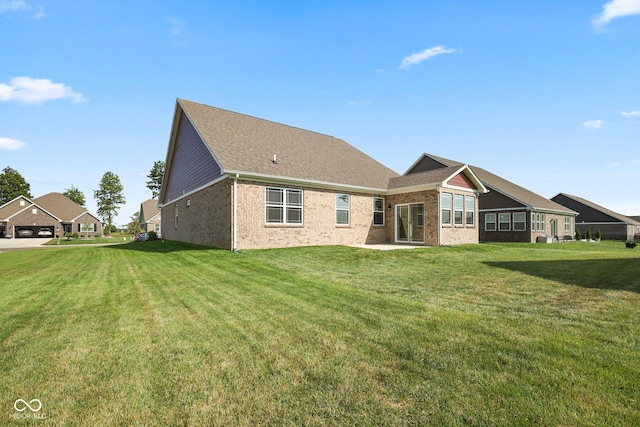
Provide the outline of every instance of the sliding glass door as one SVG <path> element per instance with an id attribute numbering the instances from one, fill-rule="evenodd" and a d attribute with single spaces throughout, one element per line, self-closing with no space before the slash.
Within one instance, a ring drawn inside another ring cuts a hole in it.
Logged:
<path id="1" fill-rule="evenodd" d="M 424 203 L 415 203 L 411 204 L 396 205 L 396 242 L 415 242 L 424 243 Z"/>

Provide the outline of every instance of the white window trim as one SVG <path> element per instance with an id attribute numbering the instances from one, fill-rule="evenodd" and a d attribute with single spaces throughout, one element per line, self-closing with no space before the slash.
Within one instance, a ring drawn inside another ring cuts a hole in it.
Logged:
<path id="1" fill-rule="evenodd" d="M 526 231 L 526 223 L 527 225 L 526 217 L 526 213 L 524 212 L 514 212 L 512 216 L 512 230 L 515 231 Z M 522 224 L 523 228 L 521 229 L 516 229 L 516 223 L 521 224 Z M 520 221 L 516 221 L 516 216 L 518 215 L 519 216 L 523 216 L 523 219 Z"/>
<path id="2" fill-rule="evenodd" d="M 572 231 L 571 224 L 571 217 L 567 216 L 565 216 L 564 223 L 564 231 L 566 232 L 570 232 Z"/>
<path id="3" fill-rule="evenodd" d="M 455 226 L 464 226 L 465 222 L 465 202 L 464 195 L 456 194 L 453 197 L 453 211 L 454 215 L 453 218 L 453 222 Z M 456 213 L 460 212 L 460 222 L 457 221 Z M 461 205 L 459 210 L 456 201 L 461 201 Z"/>
<path id="4" fill-rule="evenodd" d="M 335 222 L 337 226 L 349 226 L 350 224 L 351 217 L 350 213 L 351 199 L 350 194 L 346 193 L 336 193 L 335 204 Z M 342 212 L 346 211 L 347 213 L 347 223 L 338 223 L 338 215 L 337 215 L 339 211 Z M 338 205 L 338 199 L 342 197 L 340 196 L 346 196 L 347 200 L 348 208 L 339 208 Z"/>
<path id="5" fill-rule="evenodd" d="M 453 215 L 453 193 L 443 192 L 441 198 L 441 212 L 442 224 L 445 225 L 453 225 L 454 220 Z M 444 199 L 445 195 L 450 196 L 451 205 L 449 207 L 445 207 L 444 204 Z M 444 217 L 443 212 L 448 210 L 449 214 L 449 221 L 447 222 L 444 221 Z"/>
<path id="6" fill-rule="evenodd" d="M 497 219 L 497 227 L 498 231 L 502 232 L 506 232 L 511 231 L 511 213 L 507 212 L 503 212 L 498 214 Z M 507 215 L 509 220 L 505 221 L 501 221 L 500 217 L 502 216 L 500 215 Z M 508 225 L 508 229 L 501 229 L 501 224 L 506 224 Z"/>
<path id="7" fill-rule="evenodd" d="M 476 218 L 475 209 L 475 197 L 471 196 L 465 196 L 465 211 L 464 222 L 465 226 L 475 226 L 475 216 Z M 469 212 L 468 207 L 468 201 L 471 201 L 469 200 L 473 201 L 473 209 L 471 212 L 471 223 L 468 222 L 467 213 Z"/>
<path id="8" fill-rule="evenodd" d="M 486 213 L 485 216 L 485 231 L 488 232 L 493 232 L 497 231 L 497 217 L 496 213 Z M 488 228 L 487 230 L 487 224 L 493 224 L 493 229 L 489 230 Z M 488 217 L 489 218 L 493 218 L 493 221 L 488 221 Z"/>
<path id="9" fill-rule="evenodd" d="M 265 224 L 270 226 L 279 225 L 291 225 L 300 226 L 304 224 L 304 191 L 301 189 L 268 186 L 265 187 L 264 218 Z M 268 221 L 267 210 L 268 207 L 282 209 L 282 222 Z M 282 204 L 278 204 L 268 203 L 268 195 L 269 190 L 276 190 L 281 192 L 282 200 Z M 300 205 L 288 204 L 288 193 L 292 193 L 294 192 L 300 194 Z M 300 221 L 293 222 L 288 219 L 288 210 L 293 209 L 300 210 Z"/>
<path id="10" fill-rule="evenodd" d="M 373 225 L 376 226 L 383 226 L 386 224 L 385 205 L 385 199 L 381 197 L 374 197 L 373 200 Z M 375 213 L 376 213 L 381 211 L 382 215 L 382 223 L 378 224 L 376 224 L 375 219 Z M 376 201 L 381 199 L 382 203 L 381 210 L 376 210 Z"/>

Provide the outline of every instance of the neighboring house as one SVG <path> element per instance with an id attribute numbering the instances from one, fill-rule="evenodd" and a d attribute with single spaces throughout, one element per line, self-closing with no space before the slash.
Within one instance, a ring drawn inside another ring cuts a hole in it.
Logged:
<path id="1" fill-rule="evenodd" d="M 477 197 L 487 191 L 470 167 L 463 165 L 406 176 L 402 176 L 338 138 L 180 99 L 176 104 L 159 204 L 162 216 L 162 234 L 164 238 L 229 249 L 269 248 L 314 245 L 348 245 L 389 243 L 427 245 L 446 245 L 478 242 Z"/>
<path id="2" fill-rule="evenodd" d="M 140 225 L 142 230 L 147 232 L 154 231 L 158 234 L 161 234 L 161 212 L 158 206 L 158 200 L 153 199 L 149 199 L 142 203 L 140 207 Z"/>
<path id="3" fill-rule="evenodd" d="M 50 237 L 61 236 L 65 233 L 75 233 L 92 236 L 102 233 L 102 224 L 98 218 L 60 193 L 51 193 L 32 200 L 23 196 L 20 196 L 0 207 L 0 236 L 14 238 L 39 237 Z"/>
<path id="4" fill-rule="evenodd" d="M 640 222 L 634 219 L 610 210 L 585 199 L 563 193 L 558 193 L 552 200 L 573 210 L 579 213 L 576 219 L 576 228 L 581 231 L 582 236 L 586 236 L 587 230 L 591 231 L 592 237 L 595 237 L 597 230 L 600 230 L 602 239 L 617 240 L 630 240 L 640 238 Z"/>
<path id="5" fill-rule="evenodd" d="M 555 202 L 538 195 L 505 179 L 476 166 L 471 166 L 476 175 L 489 191 L 479 196 L 479 241 L 510 242 L 530 242 L 560 240 L 565 240 L 573 238 L 576 212 Z M 409 169 L 405 175 L 426 171 L 432 171 L 444 168 L 459 166 L 463 163 L 424 153 Z"/>

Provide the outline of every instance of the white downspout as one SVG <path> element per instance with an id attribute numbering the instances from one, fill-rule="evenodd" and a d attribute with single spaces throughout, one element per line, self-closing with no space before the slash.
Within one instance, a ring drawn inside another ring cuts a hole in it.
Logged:
<path id="1" fill-rule="evenodd" d="M 440 185 L 436 185 L 436 189 L 438 194 L 437 204 L 438 214 L 438 225 L 437 229 L 438 239 L 438 246 L 442 246 L 442 238 L 441 234 L 442 228 L 442 219 L 441 198 L 441 187 Z"/>
<path id="2" fill-rule="evenodd" d="M 239 178 L 239 174 L 236 174 L 234 178 L 233 185 L 233 226 L 232 249 L 233 251 L 237 251 L 237 179 Z"/>

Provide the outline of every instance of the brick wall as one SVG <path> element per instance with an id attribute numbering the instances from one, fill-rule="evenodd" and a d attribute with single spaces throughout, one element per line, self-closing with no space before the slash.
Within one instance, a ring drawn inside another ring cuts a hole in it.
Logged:
<path id="1" fill-rule="evenodd" d="M 371 243 L 388 243 L 386 228 L 382 226 L 373 226 L 373 195 L 350 194 L 350 225 L 336 225 L 336 192 L 319 189 L 272 185 L 273 187 L 303 189 L 303 225 L 265 224 L 265 184 L 247 181 L 239 181 L 237 202 L 238 236 L 237 249 L 269 248 L 317 245 L 347 245 Z"/>
<path id="2" fill-rule="evenodd" d="M 163 220 L 161 224 L 162 236 L 167 239 L 187 242 L 226 249 L 231 249 L 231 180 L 224 180 L 198 192 L 162 207 L 161 214 Z M 175 216 L 176 206 L 178 210 L 178 228 L 175 227 Z"/>

